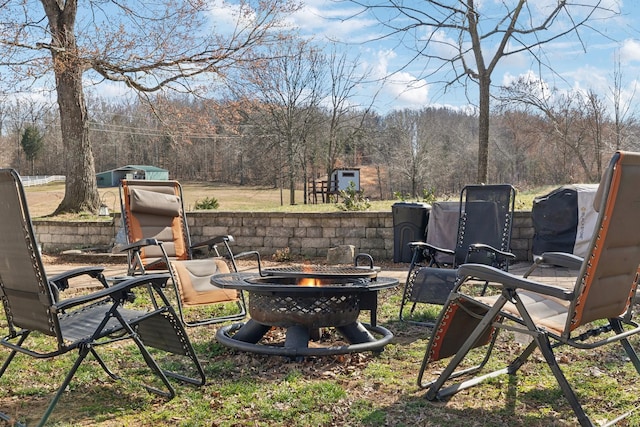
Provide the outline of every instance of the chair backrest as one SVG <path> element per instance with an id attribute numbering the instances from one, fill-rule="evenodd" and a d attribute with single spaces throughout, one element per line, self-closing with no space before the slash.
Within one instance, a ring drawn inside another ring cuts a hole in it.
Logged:
<path id="1" fill-rule="evenodd" d="M 11 169 L 0 169 L 0 294 L 6 314 L 8 325 L 11 331 L 22 329 L 36 330 L 49 335 L 58 337 L 58 342 L 61 343 L 60 329 L 57 317 L 50 308 L 54 301 L 52 291 L 48 283 L 36 241 L 21 180 L 17 172 Z"/>
<path id="2" fill-rule="evenodd" d="M 473 254 L 467 259 L 469 245 L 479 243 L 491 246 L 502 251 L 509 251 L 515 201 L 515 188 L 508 184 L 497 184 L 493 185 L 466 185 L 461 192 L 458 232 L 455 250 L 455 266 L 466 262 L 486 263 L 486 256 L 475 259 Z"/>
<path id="3" fill-rule="evenodd" d="M 189 231 L 184 213 L 182 189 L 178 181 L 138 180 L 122 180 L 120 187 L 121 213 L 128 243 L 133 243 L 139 240 L 153 238 L 163 242 L 164 249 L 170 258 L 181 260 L 191 259 Z M 147 246 L 140 251 L 142 260 L 161 257 L 163 255 L 159 246 Z"/>
<path id="4" fill-rule="evenodd" d="M 640 207 L 640 153 L 617 152 L 612 158 L 599 186 L 594 206 L 599 213 L 593 237 L 576 283 L 576 297 L 569 308 L 565 334 L 582 325 L 598 319 L 604 319 L 617 317 L 626 311 L 635 294 L 638 267 L 640 263 L 640 222 L 637 217 Z"/>

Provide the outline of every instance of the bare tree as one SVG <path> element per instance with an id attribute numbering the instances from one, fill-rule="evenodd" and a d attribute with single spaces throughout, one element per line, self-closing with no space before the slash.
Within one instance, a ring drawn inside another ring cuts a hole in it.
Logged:
<path id="1" fill-rule="evenodd" d="M 495 141 L 494 158 L 500 158 L 504 160 L 495 161 L 495 167 L 503 176 L 498 182 L 511 182 L 516 185 L 538 183 L 534 181 L 536 174 L 543 172 L 541 167 L 537 167 L 538 155 L 536 150 L 540 143 L 540 131 L 544 126 L 544 117 L 526 111 L 512 110 L 502 106 L 498 110 L 499 114 L 493 118 L 495 123 L 492 127 L 492 137 Z"/>
<path id="2" fill-rule="evenodd" d="M 519 54 L 529 54 L 543 68 L 553 69 L 553 65 L 546 62 L 543 49 L 546 44 L 572 34 L 582 41 L 581 30 L 593 30 L 591 22 L 605 14 L 611 16 L 617 13 L 601 5 L 604 1 L 598 0 L 590 2 L 562 0 L 542 5 L 525 0 L 495 2 L 490 11 L 485 2 L 474 0 L 442 1 L 438 0 L 425 0 L 418 8 L 415 2 L 400 0 L 385 2 L 377 2 L 365 0 L 350 0 L 373 14 L 387 30 L 375 40 L 399 38 L 402 45 L 414 50 L 415 54 L 403 68 L 416 64 L 422 67 L 422 78 L 432 80 L 440 78 L 442 72 L 446 76 L 439 81 L 447 87 L 458 84 L 467 85 L 471 82 L 478 86 L 478 118 L 479 122 L 477 182 L 487 182 L 491 91 L 493 74 L 500 61 L 506 57 Z"/>
<path id="3" fill-rule="evenodd" d="M 330 85 L 328 109 L 329 117 L 329 130 L 326 151 L 326 173 L 329 178 L 336 165 L 337 160 L 342 153 L 347 142 L 353 140 L 358 134 L 362 133 L 365 120 L 370 113 L 377 96 L 377 92 L 372 94 L 366 105 L 360 105 L 355 99 L 356 90 L 365 84 L 368 76 L 359 72 L 361 64 L 358 58 L 348 59 L 346 54 L 338 54 L 334 48 L 329 57 L 329 71 L 330 79 L 326 82 Z"/>
<path id="4" fill-rule="evenodd" d="M 317 112 L 324 95 L 322 86 L 326 70 L 324 57 L 320 50 L 312 46 L 310 42 L 305 40 L 290 40 L 273 49 L 269 54 L 273 59 L 263 62 L 260 66 L 254 67 L 244 73 L 245 83 L 238 82 L 233 89 L 238 97 L 253 105 L 252 110 L 264 112 L 261 132 L 273 135 L 272 144 L 268 149 L 277 153 L 279 161 L 271 166 L 281 171 L 281 180 L 287 183 L 290 196 L 289 201 L 291 205 L 295 204 L 295 192 L 298 168 L 307 142 L 318 124 L 319 116 Z"/>
<path id="5" fill-rule="evenodd" d="M 605 139 L 605 125 L 607 112 L 603 99 L 590 89 L 583 100 L 583 107 L 586 114 L 585 127 L 591 136 L 593 143 L 593 154 L 595 158 L 596 168 L 596 178 L 601 177 L 603 170 L 603 155 L 606 150 L 607 153 L 611 152 Z"/>
<path id="6" fill-rule="evenodd" d="M 427 154 L 423 144 L 419 137 L 419 133 L 418 124 L 420 116 L 420 112 L 406 109 L 390 113 L 386 120 L 387 124 L 387 137 L 394 142 L 394 150 L 386 154 L 394 159 L 394 172 L 403 178 L 401 181 L 407 184 L 400 186 L 403 196 L 418 197 L 420 188 L 424 181 L 423 175 L 426 171 Z"/>
<path id="7" fill-rule="evenodd" d="M 16 140 L 15 149 L 15 157 L 18 169 L 20 169 L 20 154 L 22 150 L 21 143 L 23 133 L 26 128 L 32 125 L 40 125 L 44 129 L 46 125 L 44 121 L 52 106 L 32 99 L 27 98 L 25 99 L 15 99 L 11 102 L 4 103 L 6 117 L 7 127 L 12 136 Z M 33 163 L 30 165 L 33 167 Z"/>
<path id="8" fill-rule="evenodd" d="M 613 81 L 613 85 L 610 89 L 614 112 L 615 144 L 615 149 L 618 150 L 622 148 L 629 128 L 636 124 L 637 121 L 634 113 L 631 109 L 636 90 L 635 84 L 630 93 L 625 95 L 623 92 L 623 73 L 621 67 L 619 55 L 614 64 Z"/>
<path id="9" fill-rule="evenodd" d="M 579 173 L 573 169 L 577 163 L 582 171 L 582 177 L 589 182 L 597 182 L 601 174 L 602 152 L 606 144 L 605 130 L 606 126 L 605 119 L 607 114 L 603 102 L 592 92 L 585 93 L 575 92 L 566 93 L 556 90 L 549 90 L 541 86 L 541 82 L 524 79 L 520 79 L 504 90 L 503 102 L 524 109 L 532 108 L 534 114 L 542 114 L 546 122 L 540 125 L 541 139 L 548 147 L 540 147 L 545 152 L 547 165 L 557 165 L 546 167 L 551 173 L 552 179 L 557 182 L 573 182 L 581 177 Z"/>
<path id="10" fill-rule="evenodd" d="M 92 147 L 89 137 L 89 119 L 84 95 L 85 83 L 106 80 L 122 83 L 141 94 L 169 88 L 189 92 L 198 89 L 197 82 L 206 83 L 206 75 L 222 76 L 227 69 L 243 65 L 254 48 L 278 39 L 277 31 L 281 14 L 291 9 L 287 3 L 277 0 L 239 2 L 235 10 L 213 11 L 210 2 L 202 0 L 162 0 L 156 1 L 134 0 L 115 1 L 67 0 L 40 0 L 42 8 L 37 8 L 34 0 L 4 0 L 0 8 L 0 64 L 4 81 L 9 74 L 27 85 L 52 84 L 50 80 L 39 78 L 52 70 L 61 121 L 61 133 L 65 145 L 67 178 L 64 197 L 56 212 L 97 211 L 99 204 Z M 220 16 L 227 16 L 228 20 L 211 21 Z M 216 26 L 229 29 L 217 31 Z"/>

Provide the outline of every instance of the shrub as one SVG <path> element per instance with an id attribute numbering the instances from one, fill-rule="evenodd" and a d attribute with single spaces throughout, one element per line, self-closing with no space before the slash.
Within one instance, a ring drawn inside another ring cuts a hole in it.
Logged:
<path id="1" fill-rule="evenodd" d="M 431 204 L 436 201 L 435 188 L 431 187 L 427 189 L 423 189 L 421 197 L 416 197 L 417 201 L 426 203 Z M 408 193 L 404 193 L 397 191 L 392 193 L 394 198 L 403 202 L 413 197 Z"/>
<path id="2" fill-rule="evenodd" d="M 371 205 L 368 199 L 365 197 L 363 192 L 356 190 L 355 183 L 351 181 L 348 188 L 344 190 L 339 191 L 340 198 L 341 196 L 343 200 L 342 204 L 338 203 L 337 206 L 340 210 L 347 211 L 363 211 L 369 209 Z"/>
<path id="3" fill-rule="evenodd" d="M 422 200 L 422 202 L 430 204 L 434 203 L 436 201 L 435 190 L 433 187 L 431 187 L 427 189 L 423 189 Z"/>
<path id="4" fill-rule="evenodd" d="M 407 192 L 406 194 L 400 191 L 394 191 L 393 194 L 394 199 L 397 199 L 401 201 L 402 202 L 406 201 L 410 196 Z"/>
<path id="5" fill-rule="evenodd" d="M 219 205 L 219 203 L 216 198 L 212 197 L 204 197 L 206 198 L 200 200 L 196 200 L 195 205 L 195 210 L 213 210 L 218 209 Z"/>
<path id="6" fill-rule="evenodd" d="M 276 250 L 276 252 L 272 255 L 272 259 L 277 262 L 287 262 L 291 260 L 291 255 L 290 250 L 287 246 L 286 248 L 280 250 Z"/>

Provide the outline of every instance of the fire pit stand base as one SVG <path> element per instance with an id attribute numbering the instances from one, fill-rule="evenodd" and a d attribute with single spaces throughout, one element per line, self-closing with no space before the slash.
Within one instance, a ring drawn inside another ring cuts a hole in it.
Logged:
<path id="1" fill-rule="evenodd" d="M 237 323 L 225 326 L 219 329 L 216 335 L 217 342 L 229 347 L 244 351 L 270 355 L 279 355 L 292 358 L 315 356 L 321 356 L 371 351 L 375 352 L 382 351 L 384 347 L 393 338 L 393 334 L 385 328 L 380 326 L 373 326 L 357 322 L 336 328 L 350 344 L 338 346 L 316 347 L 309 347 L 310 333 L 309 329 L 303 326 L 291 326 L 286 329 L 286 336 L 284 346 L 260 344 L 260 340 L 271 327 L 250 319 L 245 323 Z"/>

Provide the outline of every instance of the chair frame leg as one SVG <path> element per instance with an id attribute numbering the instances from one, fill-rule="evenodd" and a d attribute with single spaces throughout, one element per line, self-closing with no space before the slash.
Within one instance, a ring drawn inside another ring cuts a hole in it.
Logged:
<path id="1" fill-rule="evenodd" d="M 55 395 L 48 405 L 47 409 L 37 425 L 39 427 L 44 426 L 44 425 L 51 414 L 52 413 L 62 394 L 70 383 L 79 367 L 91 350 L 91 347 L 88 345 L 84 345 L 79 347 L 79 352 L 78 357 L 74 363 L 71 369 L 67 374 L 64 380 L 58 389 Z"/>
<path id="2" fill-rule="evenodd" d="M 467 374 L 477 372 L 489 359 L 495 338 L 495 334 L 483 361 L 479 366 L 455 372 L 456 369 L 463 360 L 486 329 L 490 327 L 508 299 L 502 294 L 498 300 L 485 315 L 461 347 L 449 362 L 446 367 L 435 381 L 426 384 L 422 381 L 425 370 L 429 362 L 429 354 L 425 353 L 418 377 L 418 386 L 422 388 L 428 388 L 426 396 L 428 400 L 432 400 L 439 399 L 449 394 L 453 394 L 454 390 L 446 394 L 439 392 L 447 380 Z"/>
<path id="3" fill-rule="evenodd" d="M 139 349 L 140 353 L 148 367 L 158 376 L 167 389 L 167 392 L 146 384 L 142 384 L 145 389 L 159 395 L 171 400 L 175 395 L 175 390 L 169 381 L 165 372 L 160 367 L 131 326 L 115 309 L 119 304 L 114 304 L 112 308 L 105 316 L 101 324 L 96 331 L 95 336 L 97 336 L 111 317 L 117 318 L 127 333 L 127 337 L 133 340 Z M 51 400 L 42 416 L 36 425 L 40 427 L 44 426 L 53 412 L 58 402 L 72 380 L 80 366 L 89 354 L 93 355 L 101 367 L 112 379 L 121 380 L 122 378 L 110 370 L 102 358 L 96 351 L 96 347 L 107 343 L 97 343 L 86 342 L 78 346 L 78 356 Z M 0 377 L 2 377 L 17 354 L 18 350 L 13 349 L 5 361 L 0 369 Z M 24 426 L 13 418 L 4 413 L 0 413 L 0 419 L 13 423 L 17 426 Z M 21 346 L 31 333 L 27 331 L 21 335 L 15 346 Z M 121 337 L 116 340 L 122 340 L 127 338 Z M 183 379 L 181 376 L 175 376 L 179 379 Z"/>
<path id="4" fill-rule="evenodd" d="M 408 297 L 409 295 L 410 278 L 414 273 L 414 269 L 419 266 L 417 261 L 419 256 L 418 252 L 420 252 L 416 249 L 413 254 L 411 264 L 410 264 L 406 279 L 399 311 L 399 321 L 405 321 L 403 314 L 404 309 L 407 304 L 411 302 Z M 414 300 L 410 313 L 413 313 L 417 303 Z"/>
<path id="5" fill-rule="evenodd" d="M 410 298 L 410 293 L 413 292 L 413 287 L 417 285 L 414 283 L 410 285 L 412 276 L 415 274 L 417 269 L 424 267 L 432 267 L 435 263 L 439 268 L 439 265 L 432 256 L 431 261 L 426 265 L 420 261 L 420 250 L 416 249 L 413 254 L 411 263 L 406 278 L 401 301 L 399 313 L 399 320 L 402 322 L 433 328 L 436 322 L 411 320 L 404 317 L 405 307 L 411 303 L 411 306 L 409 310 L 409 316 L 413 315 L 417 307 L 417 303 L 430 304 L 427 302 L 423 302 Z"/>
<path id="6" fill-rule="evenodd" d="M 620 339 L 620 341 L 627 355 L 637 371 L 640 375 L 640 359 L 637 353 L 633 347 L 632 347 L 627 338 Z M 619 334 L 623 332 L 623 328 L 622 323 L 619 319 L 610 319 L 609 321 L 611 326 L 615 332 Z"/>
<path id="7" fill-rule="evenodd" d="M 539 349 L 573 411 L 581 427 L 594 427 L 593 423 L 584 410 L 577 396 L 556 360 L 554 348 L 547 333 L 536 328 L 535 324 L 517 294 L 505 290 L 491 309 L 487 312 L 482 320 L 452 359 L 436 380 L 427 384 L 422 384 L 422 377 L 428 361 L 428 354 L 426 354 L 419 374 L 418 384 L 422 388 L 428 388 L 426 398 L 430 400 L 442 399 L 458 392 L 476 385 L 488 379 L 506 374 L 514 375 L 536 349 Z M 522 324 L 526 326 L 533 339 L 521 354 L 505 368 L 498 370 L 443 388 L 444 383 L 460 376 L 477 372 L 487 361 L 493 345 L 492 341 L 483 362 L 476 367 L 458 371 L 454 371 L 471 350 L 473 344 L 509 300 L 515 303 L 519 310 Z M 636 370 L 640 375 L 640 358 L 626 337 L 618 339 Z M 610 324 L 615 333 L 622 334 L 624 330 L 621 319 L 609 319 Z M 613 425 L 630 414 L 632 410 L 605 425 Z"/>
<path id="8" fill-rule="evenodd" d="M 534 337 L 534 341 L 537 345 L 544 357 L 566 398 L 570 404 L 582 427 L 592 427 L 593 424 L 584 411 L 576 395 L 557 362 L 550 342 L 546 334 L 539 334 Z"/>
<path id="9" fill-rule="evenodd" d="M 201 386 L 206 384 L 206 375 L 195 351 L 192 345 L 188 345 L 183 347 L 184 355 L 192 361 L 196 369 L 199 378 L 193 378 L 174 372 L 166 370 L 161 371 L 167 376 L 193 385 Z M 156 289 L 156 292 L 166 308 L 166 310 L 170 315 L 172 317 L 181 322 L 183 320 L 178 318 L 178 314 L 171 304 L 168 298 L 160 289 Z M 180 329 L 179 334 L 182 335 L 187 335 L 187 334 L 183 327 L 183 324 L 178 323 L 173 327 Z"/>

